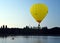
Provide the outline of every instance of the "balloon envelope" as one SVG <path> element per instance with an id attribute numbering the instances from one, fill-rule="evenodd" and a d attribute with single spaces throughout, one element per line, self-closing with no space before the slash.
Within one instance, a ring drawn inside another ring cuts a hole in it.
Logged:
<path id="1" fill-rule="evenodd" d="M 44 18 L 47 14 L 48 12 L 48 7 L 44 4 L 33 4 L 30 9 L 31 14 L 38 23 L 40 23 Z"/>

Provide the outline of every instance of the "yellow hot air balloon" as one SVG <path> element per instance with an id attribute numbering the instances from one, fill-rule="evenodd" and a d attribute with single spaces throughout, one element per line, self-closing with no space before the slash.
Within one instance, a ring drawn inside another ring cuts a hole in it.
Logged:
<path id="1" fill-rule="evenodd" d="M 41 22 L 47 14 L 48 12 L 48 8 L 45 4 L 41 4 L 39 3 L 37 4 L 33 4 L 30 9 L 31 14 L 34 18 L 39 24 L 39 27 Z"/>

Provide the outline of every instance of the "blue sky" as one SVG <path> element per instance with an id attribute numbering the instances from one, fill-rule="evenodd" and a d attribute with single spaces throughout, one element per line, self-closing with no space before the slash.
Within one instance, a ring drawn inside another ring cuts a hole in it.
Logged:
<path id="1" fill-rule="evenodd" d="M 8 25 L 8 27 L 21 27 L 19 28 L 24 27 L 27 25 L 28 26 L 33 26 L 31 27 L 36 26 L 37 26 L 37 23 L 31 15 L 30 10 L 31 5 L 37 3 L 43 3 L 47 5 L 48 7 L 48 14 L 47 15 L 41 23 L 41 27 L 45 27 L 46 26 L 50 28 L 57 26 L 58 28 L 60 25 L 60 0 L 0 0 L 0 26 L 4 24 L 4 25 Z"/>

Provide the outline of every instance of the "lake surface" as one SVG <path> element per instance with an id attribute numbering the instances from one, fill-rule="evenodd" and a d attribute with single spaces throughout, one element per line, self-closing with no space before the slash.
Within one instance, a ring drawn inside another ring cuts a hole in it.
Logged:
<path id="1" fill-rule="evenodd" d="M 8 37 L 0 37 L 0 43 L 60 43 L 60 36 L 10 36 Z"/>

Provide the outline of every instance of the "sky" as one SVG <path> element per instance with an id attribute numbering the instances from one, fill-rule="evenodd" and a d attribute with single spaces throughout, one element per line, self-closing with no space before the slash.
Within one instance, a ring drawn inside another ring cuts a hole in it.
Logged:
<path id="1" fill-rule="evenodd" d="M 0 26 L 5 25 L 7 25 L 9 27 L 17 27 L 22 28 L 26 26 L 31 26 L 29 27 L 33 26 L 31 27 L 35 26 L 36 28 L 38 24 L 31 15 L 30 10 L 31 5 L 35 4 L 36 3 L 43 3 L 47 5 L 48 7 L 48 14 L 47 15 L 40 24 L 42 28 L 43 27 L 47 26 L 49 28 L 56 27 L 60 27 L 60 0 L 0 0 Z"/>

